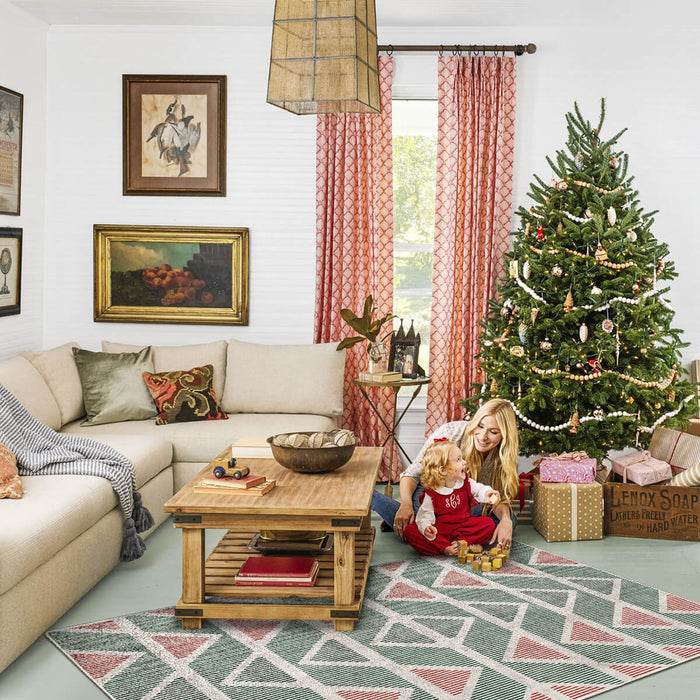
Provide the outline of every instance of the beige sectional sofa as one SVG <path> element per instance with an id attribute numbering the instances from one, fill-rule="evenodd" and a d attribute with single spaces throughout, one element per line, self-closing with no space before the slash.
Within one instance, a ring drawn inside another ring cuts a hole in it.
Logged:
<path id="1" fill-rule="evenodd" d="M 154 372 L 185 370 L 205 364 L 214 365 L 213 388 L 228 419 L 156 425 L 154 418 L 82 427 L 85 412 L 81 383 L 70 343 L 47 351 L 28 353 L 0 362 L 0 383 L 13 393 L 34 417 L 58 431 L 86 436 L 114 447 L 134 463 L 137 486 L 158 527 L 166 518 L 162 505 L 226 446 L 244 436 L 266 436 L 281 432 L 331 429 L 338 426 L 342 412 L 344 353 L 335 351 L 335 344 L 303 345 L 266 345 L 224 340 L 188 346 L 153 346 Z M 124 520 L 115 494 L 108 480 L 90 476 L 23 476 L 24 498 L 0 500 L 0 671 L 12 661 L 118 563 Z M 104 342 L 101 352 L 134 352 L 142 347 Z"/>

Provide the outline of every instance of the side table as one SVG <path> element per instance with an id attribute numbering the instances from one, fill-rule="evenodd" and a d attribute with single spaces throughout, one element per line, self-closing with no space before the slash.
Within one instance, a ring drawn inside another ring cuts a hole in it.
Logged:
<path id="1" fill-rule="evenodd" d="M 399 424 L 423 386 L 430 384 L 430 377 L 419 377 L 415 379 L 408 378 L 390 382 L 383 382 L 362 380 L 357 378 L 353 380 L 366 400 L 387 430 L 387 435 L 381 446 L 383 447 L 390 441 L 391 458 L 389 478 L 384 493 L 389 497 L 393 497 L 392 477 L 394 456 L 394 444 L 399 448 L 409 462 L 412 460 L 398 440 L 396 435 Z M 366 387 L 372 387 L 389 388 L 393 390 L 392 426 L 388 424 L 381 415 L 379 410 L 366 391 Z M 397 401 L 398 393 L 401 388 L 410 386 L 415 388 L 408 402 L 401 413 L 397 417 Z"/>

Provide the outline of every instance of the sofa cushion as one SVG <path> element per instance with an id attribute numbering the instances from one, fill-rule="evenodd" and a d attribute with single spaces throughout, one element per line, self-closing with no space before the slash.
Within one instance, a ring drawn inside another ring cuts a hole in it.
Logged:
<path id="1" fill-rule="evenodd" d="M 5 498 L 10 498 L 17 499 L 22 497 L 23 492 L 21 479 L 18 474 L 17 463 L 15 455 L 6 445 L 0 444 L 0 499 Z"/>
<path id="2" fill-rule="evenodd" d="M 208 462 L 227 447 L 242 437 L 251 436 L 268 436 L 279 433 L 301 431 L 327 431 L 337 427 L 333 419 L 318 415 L 276 414 L 232 414 L 227 421 L 208 421 L 170 424 L 156 427 L 153 420 L 133 421 L 126 423 L 116 423 L 91 427 L 82 425 L 77 421 L 63 427 L 61 433 L 77 434 L 107 442 L 106 436 L 122 437 L 128 435 L 156 436 L 171 442 L 173 450 L 173 462 Z M 118 449 L 116 441 L 113 445 Z"/>
<path id="3" fill-rule="evenodd" d="M 156 425 L 164 425 L 170 423 L 209 420 L 225 420 L 229 417 L 222 412 L 212 389 L 213 366 L 209 364 L 202 367 L 195 367 L 188 371 L 177 371 L 158 373 L 143 372 L 143 378 L 157 409 Z"/>
<path id="4" fill-rule="evenodd" d="M 336 351 L 336 343 L 297 345 L 269 345 L 250 343 L 230 339 L 228 347 L 225 391 L 222 398 L 222 406 L 227 413 L 287 413 L 341 416 L 343 407 L 343 383 L 345 353 Z"/>
<path id="5" fill-rule="evenodd" d="M 51 390 L 60 409 L 62 425 L 86 415 L 80 378 L 72 351 L 73 347 L 80 347 L 77 343 L 71 342 L 49 350 L 37 352 L 28 352 L 23 354 L 41 374 Z"/>
<path id="6" fill-rule="evenodd" d="M 154 404 L 143 380 L 143 372 L 153 372 L 152 349 L 148 347 L 136 353 L 111 353 L 93 352 L 77 348 L 72 349 L 80 378 L 87 418 L 83 424 L 91 425 L 143 419 L 156 415 Z"/>
<path id="7" fill-rule="evenodd" d="M 222 340 L 208 343 L 174 346 L 153 346 L 153 355 L 154 371 L 158 373 L 164 372 L 185 370 L 192 367 L 210 364 L 214 366 L 213 383 L 213 388 L 219 402 L 223 394 L 225 382 L 227 343 Z M 130 345 L 106 341 L 102 341 L 102 351 L 107 352 L 134 352 L 142 349 L 144 345 Z"/>
<path id="8" fill-rule="evenodd" d="M 80 475 L 44 475 L 23 477 L 24 497 L 20 500 L 4 500 L 0 509 L 0 594 L 14 585 L 80 535 L 118 505 L 118 499 L 107 478 Z M 136 483 L 139 488 L 170 465 L 172 453 L 171 445 L 166 440 L 133 436 L 126 440 L 105 435 L 102 441 L 120 451 L 133 462 L 136 472 Z"/>
<path id="9" fill-rule="evenodd" d="M 27 358 L 18 355 L 10 359 L 0 362 L 0 383 L 13 394 L 30 413 L 35 418 L 53 429 L 57 430 L 62 426 L 60 409 L 49 386 L 40 373 Z"/>

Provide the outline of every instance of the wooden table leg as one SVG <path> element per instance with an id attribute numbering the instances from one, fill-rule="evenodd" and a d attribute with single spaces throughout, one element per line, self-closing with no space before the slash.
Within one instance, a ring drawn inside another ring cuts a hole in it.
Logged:
<path id="1" fill-rule="evenodd" d="M 204 558 L 205 528 L 182 528 L 183 542 L 182 602 L 186 604 L 199 605 L 204 604 Z M 183 629 L 202 629 L 202 619 L 192 618 L 182 618 Z"/>
<path id="2" fill-rule="evenodd" d="M 354 602 L 355 592 L 354 578 L 355 574 L 355 532 L 341 531 L 334 534 L 334 604 L 339 605 L 349 605 Z M 334 624 L 335 631 L 350 631 L 354 629 L 355 619 L 335 619 Z"/>

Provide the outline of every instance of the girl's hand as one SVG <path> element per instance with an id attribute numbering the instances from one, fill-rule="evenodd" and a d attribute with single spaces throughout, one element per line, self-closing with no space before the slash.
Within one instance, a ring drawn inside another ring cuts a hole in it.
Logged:
<path id="1" fill-rule="evenodd" d="M 457 556 L 459 549 L 459 542 L 456 540 L 443 550 L 443 553 L 449 556 Z"/>
<path id="2" fill-rule="evenodd" d="M 424 536 L 427 540 L 431 541 L 435 539 L 437 535 L 437 529 L 434 525 L 430 525 L 425 528 L 424 532 Z"/>
<path id="3" fill-rule="evenodd" d="M 396 534 L 400 539 L 404 539 L 404 535 L 403 532 L 406 526 L 415 519 L 415 514 L 413 510 L 412 501 L 407 503 L 402 502 L 395 516 L 394 523 L 394 530 Z"/>
<path id="4" fill-rule="evenodd" d="M 496 505 L 500 500 L 500 493 L 496 490 L 492 489 L 488 489 L 485 493 L 486 497 L 488 501 L 491 505 Z"/>

